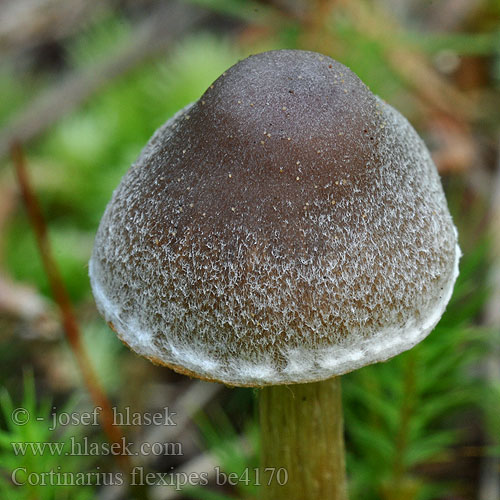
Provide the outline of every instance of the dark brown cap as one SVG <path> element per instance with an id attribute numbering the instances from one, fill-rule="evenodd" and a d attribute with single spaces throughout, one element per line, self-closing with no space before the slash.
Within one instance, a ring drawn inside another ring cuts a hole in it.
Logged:
<path id="1" fill-rule="evenodd" d="M 217 79 L 197 102 L 178 113 L 156 132 L 115 192 L 101 222 L 90 264 L 91 281 L 98 308 L 126 343 L 138 353 L 188 374 L 235 385 L 261 385 L 322 380 L 393 356 L 421 341 L 438 322 L 450 297 L 458 269 L 457 238 L 437 172 L 423 143 L 411 126 L 397 111 L 375 96 L 346 66 L 314 52 L 282 50 L 259 54 L 241 61 Z"/>

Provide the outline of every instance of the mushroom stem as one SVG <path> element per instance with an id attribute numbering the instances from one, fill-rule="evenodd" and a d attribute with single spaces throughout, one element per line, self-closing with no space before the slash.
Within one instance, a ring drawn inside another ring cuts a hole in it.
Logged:
<path id="1" fill-rule="evenodd" d="M 265 387 L 261 390 L 260 399 L 261 441 L 261 483 L 264 488 L 263 500 L 316 500 L 320 498 L 331 500 L 347 500 L 345 469 L 345 460 L 340 377 L 319 382 L 286 386 L 281 385 Z"/>

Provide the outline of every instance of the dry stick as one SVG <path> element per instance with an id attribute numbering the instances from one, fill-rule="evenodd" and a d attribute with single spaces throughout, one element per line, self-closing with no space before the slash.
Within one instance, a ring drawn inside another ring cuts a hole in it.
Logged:
<path id="1" fill-rule="evenodd" d="M 223 385 L 196 380 L 191 383 L 187 390 L 177 397 L 171 405 L 177 411 L 176 426 L 154 426 L 147 430 L 141 443 L 172 443 L 177 441 L 192 420 L 192 416 L 206 405 L 222 389 Z M 213 475 L 218 462 L 212 454 L 204 453 L 193 458 L 176 468 L 174 473 L 178 478 L 186 473 L 186 477 L 192 474 L 199 476 L 206 472 L 210 479 Z M 151 490 L 150 495 L 152 499 L 170 500 L 182 496 L 180 491 L 172 487 L 155 485 Z M 126 485 L 118 485 L 114 484 L 101 489 L 98 500 L 116 500 L 123 497 L 123 490 Z M 132 453 L 137 455 L 136 467 L 144 467 L 159 457 L 158 456 L 141 454 L 138 446 L 132 446 Z M 210 467 L 201 464 L 207 464 L 208 460 Z M 245 448 L 240 445 L 240 449 Z"/>
<path id="2" fill-rule="evenodd" d="M 66 77 L 62 82 L 40 95 L 0 130 L 0 159 L 7 153 L 11 144 L 15 141 L 25 143 L 35 138 L 73 109 L 89 99 L 92 95 L 114 79 L 124 74 L 149 58 L 164 50 L 184 33 L 191 29 L 208 17 L 204 11 L 190 9 L 170 2 L 154 11 L 147 20 L 134 30 L 129 44 L 114 53 L 107 59 Z"/>
<path id="3" fill-rule="evenodd" d="M 315 9 L 310 9 L 311 2 L 304 0 L 292 2 L 311 14 L 305 18 L 296 12 L 294 18 L 303 24 L 303 29 L 309 36 L 308 43 L 304 48 L 310 48 L 308 44 L 313 43 L 315 49 L 328 54 L 336 38 L 336 34 L 331 30 L 330 15 L 334 8 L 342 14 L 346 15 L 358 31 L 380 43 L 383 48 L 385 58 L 392 68 L 406 83 L 413 90 L 420 101 L 432 109 L 444 113 L 459 123 L 464 123 L 481 116 L 472 99 L 443 77 L 433 68 L 424 55 L 407 44 L 400 44 L 396 47 L 393 40 L 403 41 L 402 35 L 404 30 L 398 23 L 397 19 L 389 14 L 379 5 L 375 3 L 359 2 L 348 0 L 315 0 L 314 4 Z M 320 33 L 325 30 L 329 30 L 330 39 L 324 38 L 320 40 Z"/>
<path id="4" fill-rule="evenodd" d="M 2 14 L 0 18 L 0 59 L 10 58 L 14 59 L 22 53 L 42 44 L 59 41 L 73 35 L 83 24 L 96 19 L 98 15 L 102 16 L 113 0 L 24 0 L 20 2 L 16 0 L 4 0 L 1 4 Z"/>
<path id="5" fill-rule="evenodd" d="M 23 152 L 20 144 L 12 144 L 11 153 L 23 199 L 35 234 L 36 240 L 45 271 L 56 302 L 60 310 L 65 334 L 73 352 L 87 388 L 96 407 L 101 407 L 100 418 L 103 429 L 111 443 L 117 443 L 114 448 L 122 450 L 123 436 L 119 428 L 113 424 L 113 413 L 111 405 L 93 370 L 89 357 L 82 342 L 79 328 L 68 293 L 63 282 L 60 272 L 52 255 L 48 236 L 47 227 L 36 197 L 28 179 Z M 118 452 L 117 457 L 122 467 L 129 471 L 131 465 L 128 456 Z"/>
<path id="6" fill-rule="evenodd" d="M 261 390 L 260 399 L 261 443 L 262 450 L 260 479 L 263 489 L 262 498 L 266 500 L 346 500 L 345 459 L 340 377 L 319 382 L 286 386 L 281 385 L 265 387 Z"/>
<path id="7" fill-rule="evenodd" d="M 125 452 L 125 439 L 119 427 L 114 424 L 113 409 L 94 371 L 86 350 L 82 342 L 80 331 L 69 296 L 56 263 L 52 255 L 46 224 L 37 199 L 28 178 L 23 152 L 19 143 L 13 143 L 11 147 L 11 153 L 23 199 L 35 234 L 36 240 L 48 280 L 55 300 L 60 310 L 64 331 L 94 405 L 100 409 L 100 422 L 109 442 L 113 444 L 113 454 L 122 470 L 126 474 L 130 473 L 133 465 L 129 457 Z M 149 500 L 147 490 L 140 484 L 128 484 L 136 500 Z"/>
<path id="8" fill-rule="evenodd" d="M 415 92 L 421 101 L 453 118 L 460 123 L 467 122 L 472 119 L 478 118 L 479 112 L 472 99 L 465 94 L 434 70 L 423 54 L 401 44 L 394 46 L 394 39 L 401 39 L 402 29 L 395 18 L 386 13 L 385 9 L 374 3 L 369 6 L 363 2 L 352 2 L 348 0 L 338 0 L 358 30 L 381 43 L 384 49 L 386 59 L 396 73 L 400 75 Z"/>

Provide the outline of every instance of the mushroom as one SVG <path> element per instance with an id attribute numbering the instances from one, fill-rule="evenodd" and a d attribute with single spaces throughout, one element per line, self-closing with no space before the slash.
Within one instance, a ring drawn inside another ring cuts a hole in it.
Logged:
<path id="1" fill-rule="evenodd" d="M 393 357 L 424 339 L 438 322 L 450 298 L 457 274 L 460 250 L 438 174 L 425 145 L 405 118 L 369 90 L 351 70 L 328 57 L 308 51 L 280 50 L 253 55 L 230 68 L 211 85 L 199 100 L 179 112 L 156 132 L 116 189 L 100 223 L 89 268 L 92 288 L 98 309 L 125 344 L 140 355 L 187 375 L 234 386 L 261 387 L 262 467 L 274 468 L 274 477 L 262 476 L 267 499 L 342 499 L 346 497 L 339 375 Z"/>

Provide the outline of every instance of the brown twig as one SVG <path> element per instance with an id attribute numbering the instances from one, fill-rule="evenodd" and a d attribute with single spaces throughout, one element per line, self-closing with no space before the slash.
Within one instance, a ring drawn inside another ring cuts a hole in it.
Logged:
<path id="1" fill-rule="evenodd" d="M 21 193 L 31 222 L 42 261 L 55 301 L 59 308 L 66 337 L 73 352 L 85 384 L 96 407 L 100 407 L 100 418 L 102 427 L 110 443 L 117 443 L 114 447 L 118 451 L 115 455 L 120 463 L 121 467 L 128 471 L 131 464 L 128 456 L 120 452 L 123 445 L 123 436 L 119 427 L 114 425 L 113 412 L 110 402 L 97 378 L 86 350 L 82 342 L 80 331 L 70 299 L 57 265 L 52 255 L 46 224 L 36 196 L 31 186 L 27 172 L 24 155 L 20 143 L 14 143 L 11 148 L 11 156 L 14 164 Z"/>
<path id="2" fill-rule="evenodd" d="M 358 31 L 381 43 L 384 50 L 386 60 L 397 74 L 413 89 L 416 95 L 422 103 L 451 117 L 459 123 L 467 122 L 478 118 L 478 111 L 473 100 L 454 85 L 441 76 L 431 65 L 423 54 L 402 43 L 395 44 L 395 40 L 402 41 L 401 34 L 403 30 L 395 18 L 386 12 L 383 7 L 376 3 L 358 2 L 351 2 L 347 0 L 339 0 L 339 5 L 348 16 Z"/>
<path id="3" fill-rule="evenodd" d="M 2 12 L 0 19 L 0 58 L 14 58 L 26 51 L 40 45 L 61 40 L 72 35 L 85 23 L 101 15 L 110 4 L 112 0 L 25 0 L 21 1 L 13 0 L 4 0 L 0 3 Z"/>
<path id="4" fill-rule="evenodd" d="M 113 80 L 123 75 L 148 59 L 164 51 L 183 34 L 207 18 L 206 12 L 189 8 L 184 5 L 178 5 L 173 1 L 159 7 L 142 23 L 131 34 L 129 43 L 117 50 L 106 59 L 65 77 L 60 83 L 37 96 L 27 107 L 14 116 L 6 126 L 0 129 L 0 159 L 8 152 L 10 144 L 15 141 L 23 144 L 35 138 L 75 108 L 85 102 L 94 94 Z"/>

